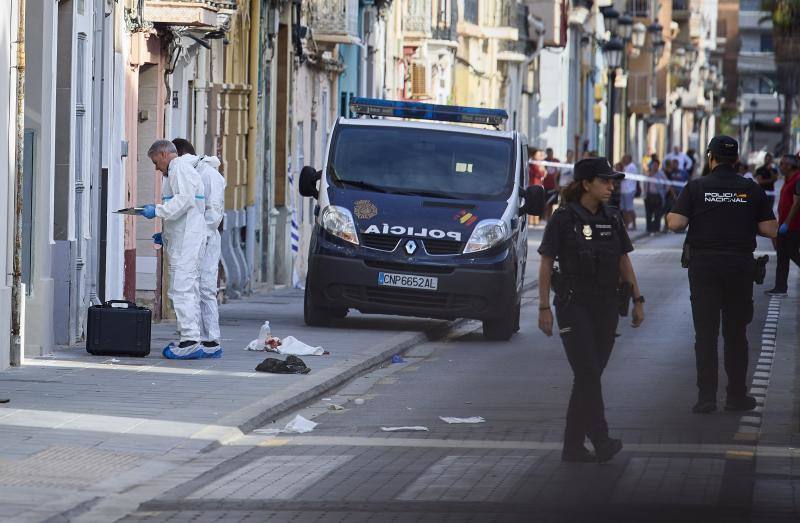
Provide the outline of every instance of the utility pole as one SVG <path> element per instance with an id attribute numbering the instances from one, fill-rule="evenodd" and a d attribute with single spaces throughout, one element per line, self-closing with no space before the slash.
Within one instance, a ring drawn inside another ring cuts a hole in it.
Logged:
<path id="1" fill-rule="evenodd" d="M 10 356 L 10 364 L 18 367 L 22 363 L 24 340 L 24 285 L 22 281 L 22 232 L 23 198 L 24 132 L 24 91 L 25 69 L 25 48 L 24 44 L 25 28 L 25 0 L 17 0 L 18 18 L 16 78 L 16 151 L 14 181 L 15 192 L 14 237 L 12 279 L 11 347 Z"/>

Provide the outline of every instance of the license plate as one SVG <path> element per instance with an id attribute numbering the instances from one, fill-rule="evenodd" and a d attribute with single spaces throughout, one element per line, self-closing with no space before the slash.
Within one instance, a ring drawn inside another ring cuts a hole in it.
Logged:
<path id="1" fill-rule="evenodd" d="M 417 289 L 426 290 L 437 290 L 438 286 L 438 278 L 434 277 L 389 273 L 384 273 L 380 272 L 378 276 L 378 285 L 396 287 Z"/>

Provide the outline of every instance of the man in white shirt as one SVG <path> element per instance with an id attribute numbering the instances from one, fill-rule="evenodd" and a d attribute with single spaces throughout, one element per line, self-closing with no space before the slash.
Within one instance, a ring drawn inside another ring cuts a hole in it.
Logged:
<path id="1" fill-rule="evenodd" d="M 621 181 L 620 188 L 621 199 L 620 200 L 620 208 L 625 226 L 636 231 L 636 216 L 634 200 L 638 182 L 627 177 Z M 627 154 L 621 158 L 625 173 L 636 174 L 637 170 L 636 166 L 632 161 L 631 155 Z"/>
<path id="2" fill-rule="evenodd" d="M 680 149 L 677 145 L 673 147 L 673 152 L 666 155 L 665 160 L 678 160 L 678 168 L 683 171 L 687 171 L 688 172 L 691 161 L 689 157 L 686 153 L 680 151 Z"/>

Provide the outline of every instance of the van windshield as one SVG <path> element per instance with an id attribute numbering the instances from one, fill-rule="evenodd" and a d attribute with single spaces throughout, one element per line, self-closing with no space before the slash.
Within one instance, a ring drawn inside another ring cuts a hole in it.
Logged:
<path id="1" fill-rule="evenodd" d="M 460 199 L 506 199 L 514 181 L 513 152 L 514 148 L 512 139 L 456 132 L 407 128 L 377 127 L 353 127 L 341 126 L 335 136 L 329 173 L 335 184 L 383 192 Z"/>

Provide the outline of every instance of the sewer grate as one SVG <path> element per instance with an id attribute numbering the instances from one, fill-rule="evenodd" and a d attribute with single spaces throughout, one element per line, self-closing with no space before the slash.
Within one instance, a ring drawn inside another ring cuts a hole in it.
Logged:
<path id="1" fill-rule="evenodd" d="M 0 462 L 0 486 L 24 486 L 80 489 L 88 487 L 110 476 L 124 472 L 136 466 L 141 456 L 79 447 L 52 446 L 19 461 Z"/>

